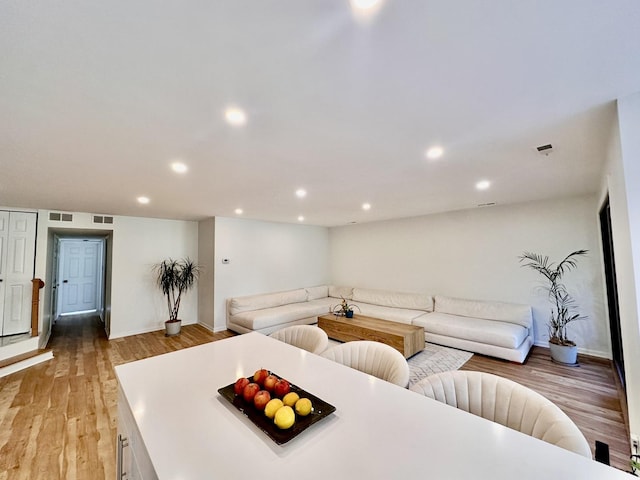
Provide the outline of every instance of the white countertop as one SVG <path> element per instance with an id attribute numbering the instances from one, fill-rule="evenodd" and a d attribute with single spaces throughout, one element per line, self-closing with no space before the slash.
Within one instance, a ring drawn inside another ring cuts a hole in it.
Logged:
<path id="1" fill-rule="evenodd" d="M 630 479 L 634 477 L 575 454 L 330 361 L 257 333 L 251 333 L 115 367 L 117 376 L 159 478 L 168 480 L 223 479 L 353 479 L 490 479 L 494 480 L 573 479 L 587 480 Z M 282 446 L 277 445 L 217 393 L 217 389 L 233 382 L 239 377 L 252 375 L 259 368 L 266 368 L 335 406 L 337 411 Z"/>

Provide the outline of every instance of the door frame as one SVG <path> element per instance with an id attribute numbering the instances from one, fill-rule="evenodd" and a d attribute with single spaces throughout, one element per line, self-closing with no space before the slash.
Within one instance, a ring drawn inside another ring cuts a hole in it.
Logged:
<path id="1" fill-rule="evenodd" d="M 45 295 L 47 295 L 49 307 L 48 311 L 53 325 L 58 318 L 57 313 L 59 306 L 58 290 L 59 276 L 60 240 L 67 239 L 93 239 L 102 240 L 101 259 L 102 268 L 98 279 L 100 283 L 98 307 L 96 313 L 102 323 L 108 338 L 110 333 L 111 289 L 111 282 L 113 230 L 74 229 L 58 228 L 49 228 L 48 232 L 51 242 L 47 254 L 47 270 L 51 273 L 49 285 L 45 285 Z"/>
<path id="2" fill-rule="evenodd" d="M 622 387 L 626 390 L 625 370 L 620 317 L 619 312 L 619 304 L 615 263 L 615 249 L 613 243 L 612 225 L 611 222 L 609 197 L 608 192 L 601 204 L 598 214 L 600 227 L 603 262 L 603 266 L 605 275 L 605 291 L 607 302 L 607 307 L 612 354 L 612 361 L 621 383 Z"/>

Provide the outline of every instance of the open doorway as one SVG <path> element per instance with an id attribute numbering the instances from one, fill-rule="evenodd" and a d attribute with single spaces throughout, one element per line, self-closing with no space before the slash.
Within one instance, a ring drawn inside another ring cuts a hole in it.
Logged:
<path id="1" fill-rule="evenodd" d="M 110 298 L 112 231 L 54 229 L 50 231 L 51 246 L 48 261 L 51 274 L 50 281 L 51 286 L 49 308 L 50 316 L 54 324 L 64 318 L 84 318 L 101 323 L 108 339 L 110 327 Z"/>

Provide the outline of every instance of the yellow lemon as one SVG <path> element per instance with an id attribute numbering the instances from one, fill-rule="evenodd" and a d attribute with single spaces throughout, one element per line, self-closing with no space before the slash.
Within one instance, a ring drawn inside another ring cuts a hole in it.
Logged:
<path id="1" fill-rule="evenodd" d="M 302 416 L 306 416 L 310 414 L 312 410 L 312 405 L 311 401 L 307 398 L 300 398 L 295 404 L 295 410 L 298 415 Z"/>
<path id="2" fill-rule="evenodd" d="M 293 407 L 299 399 L 300 398 L 298 394 L 294 392 L 289 392 L 291 393 L 286 394 L 282 399 L 284 405 L 287 406 Z"/>
<path id="3" fill-rule="evenodd" d="M 287 429 L 292 427 L 295 421 L 295 414 L 292 408 L 288 406 L 284 406 L 276 411 L 274 420 L 277 427 L 281 429 Z"/>
<path id="4" fill-rule="evenodd" d="M 272 399 L 266 404 L 264 412 L 267 417 L 270 418 L 274 418 L 275 415 L 278 410 L 282 407 L 283 407 L 283 403 L 282 400 L 275 398 L 276 399 Z"/>

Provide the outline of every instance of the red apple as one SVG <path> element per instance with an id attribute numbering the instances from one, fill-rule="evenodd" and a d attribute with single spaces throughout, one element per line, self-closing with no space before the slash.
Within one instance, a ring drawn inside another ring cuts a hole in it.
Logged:
<path id="1" fill-rule="evenodd" d="M 239 395 L 243 393 L 245 387 L 250 383 L 248 379 L 244 377 L 241 377 L 235 382 L 234 387 L 234 394 Z"/>
<path id="2" fill-rule="evenodd" d="M 243 397 L 246 402 L 252 402 L 255 396 L 260 390 L 260 386 L 256 383 L 248 383 L 244 388 L 243 393 Z"/>
<path id="3" fill-rule="evenodd" d="M 254 399 L 254 403 L 255 407 L 259 410 L 264 410 L 267 403 L 271 400 L 271 396 L 269 392 L 265 390 L 261 390 L 255 394 Z"/>
<path id="4" fill-rule="evenodd" d="M 274 392 L 277 397 L 282 397 L 288 393 L 289 393 L 290 389 L 290 385 L 288 381 L 284 379 L 279 379 L 276 383 L 274 387 Z"/>
<path id="5" fill-rule="evenodd" d="M 264 369 L 258 369 L 254 374 L 253 378 L 254 382 L 261 386 L 264 384 L 264 380 L 266 379 L 269 374 L 268 370 Z"/>
<path id="6" fill-rule="evenodd" d="M 263 387 L 268 391 L 273 393 L 275 385 L 278 380 L 279 380 L 277 376 L 271 374 L 265 378 Z"/>

